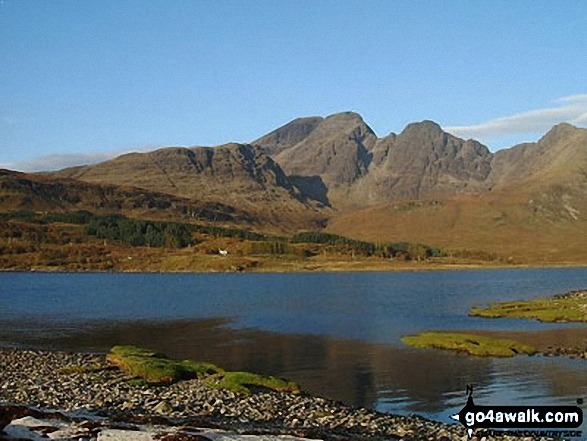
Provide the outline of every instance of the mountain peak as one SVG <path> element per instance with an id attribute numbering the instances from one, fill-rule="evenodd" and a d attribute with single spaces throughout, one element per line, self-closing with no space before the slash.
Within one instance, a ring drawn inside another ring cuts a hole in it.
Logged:
<path id="1" fill-rule="evenodd" d="M 565 122 L 555 125 L 538 141 L 542 144 L 556 142 L 564 138 L 572 135 L 580 129 L 573 125 Z"/>
<path id="2" fill-rule="evenodd" d="M 324 119 L 321 117 L 306 117 L 302 118 L 297 118 L 282 126 L 266 135 L 250 143 L 259 148 L 269 155 L 276 155 L 282 151 L 291 147 L 302 141 L 312 133 Z"/>
<path id="3" fill-rule="evenodd" d="M 330 115 L 325 119 L 328 120 L 340 120 L 357 121 L 364 122 L 364 121 L 361 115 L 355 112 L 349 111 L 343 111 L 345 112 L 341 112 Z"/>
<path id="4" fill-rule="evenodd" d="M 349 111 L 336 113 L 325 118 L 323 122 L 320 126 L 321 131 L 331 134 L 338 132 L 343 132 L 349 130 L 356 131 L 358 127 L 362 136 L 366 133 L 376 136 L 375 132 L 369 127 L 360 114 Z"/>
<path id="5" fill-rule="evenodd" d="M 562 122 L 562 123 L 557 124 L 550 130 L 558 130 L 562 129 L 564 130 L 573 129 L 577 129 L 577 127 L 571 124 L 566 122 Z"/>
<path id="6" fill-rule="evenodd" d="M 402 132 L 404 134 L 416 132 L 421 133 L 421 132 L 434 133 L 442 133 L 443 131 L 440 125 L 433 121 L 429 120 L 424 120 L 420 122 L 411 123 L 406 126 Z"/>

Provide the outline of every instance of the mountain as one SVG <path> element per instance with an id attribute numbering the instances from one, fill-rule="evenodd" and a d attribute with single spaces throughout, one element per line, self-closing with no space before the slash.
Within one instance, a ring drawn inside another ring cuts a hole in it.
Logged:
<path id="1" fill-rule="evenodd" d="M 325 117 L 298 118 L 248 144 L 231 144 L 215 147 L 167 148 L 147 153 L 132 153 L 98 164 L 67 169 L 48 175 L 42 179 L 57 179 L 49 185 L 64 185 L 82 200 L 72 205 L 96 206 L 97 194 L 116 194 L 115 203 L 125 206 L 124 197 L 144 208 L 138 198 L 141 192 L 182 204 L 220 207 L 235 222 L 253 222 L 260 228 L 289 232 L 325 228 L 329 232 L 371 241 L 402 241 L 419 242 L 446 248 L 471 250 L 521 261 L 551 262 L 582 261 L 587 223 L 587 131 L 565 123 L 555 126 L 537 142 L 519 145 L 493 153 L 478 141 L 461 139 L 446 132 L 435 122 L 425 121 L 409 124 L 399 133 L 379 138 L 358 113 L 344 112 Z M 0 199 L 0 206 L 36 206 L 46 199 L 52 204 L 62 203 L 47 190 L 41 200 L 34 190 L 42 177 L 25 176 L 32 183 L 17 196 Z M 18 179 L 11 177 L 8 181 L 13 185 Z M 81 185 L 93 185 L 89 191 Z"/>
<path id="2" fill-rule="evenodd" d="M 308 117 L 304 118 L 298 118 L 275 130 L 251 143 L 254 146 L 261 149 L 265 153 L 271 156 L 279 154 L 280 152 L 293 146 L 304 140 L 324 119 L 321 117 Z"/>
<path id="3" fill-rule="evenodd" d="M 293 141 L 283 145 L 273 157 L 300 188 L 319 200 L 326 201 L 339 194 L 343 194 L 354 182 L 366 174 L 371 160 L 371 149 L 377 140 L 375 133 L 363 120 L 360 115 L 350 112 L 343 112 L 319 120 L 313 119 L 314 128 L 304 132 L 304 136 L 288 137 Z M 273 144 L 267 143 L 268 139 L 264 137 L 252 143 L 263 151 L 271 150 Z M 287 131 L 288 127 L 292 128 L 294 121 L 275 132 Z M 323 189 L 327 190 L 328 196 L 323 194 Z"/>
<path id="4" fill-rule="evenodd" d="M 583 261 L 587 223 L 587 131 L 565 123 L 555 126 L 537 142 L 523 144 L 491 154 L 487 147 L 475 140 L 464 140 L 443 131 L 439 125 L 429 120 L 410 124 L 400 133 L 378 138 L 358 114 L 347 112 L 320 119 L 312 119 L 311 131 L 298 119 L 273 132 L 280 139 L 288 139 L 277 150 L 269 141 L 276 138 L 263 137 L 251 144 L 271 155 L 283 168 L 295 186 L 336 208 L 329 217 L 327 231 L 372 241 L 407 241 L 433 244 L 447 248 L 474 250 L 519 261 L 527 259 L 538 262 Z"/>
<path id="5" fill-rule="evenodd" d="M 254 224 L 255 220 L 247 213 L 228 204 L 197 201 L 131 187 L 121 187 L 113 185 L 104 185 L 82 182 L 77 180 L 32 174 L 28 174 L 6 170 L 0 170 L 0 212 L 15 211 L 58 212 L 78 210 L 86 210 L 98 213 L 123 213 L 137 216 L 172 219 L 194 219 L 219 222 L 230 222 Z"/>
<path id="6" fill-rule="evenodd" d="M 485 146 L 473 140 L 462 140 L 443 131 L 438 124 L 428 121 L 408 125 L 399 135 L 391 134 L 381 140 L 357 113 L 345 112 L 324 118 L 314 117 L 297 119 L 249 144 L 229 144 L 217 147 L 167 148 L 147 153 L 132 153 L 98 164 L 62 170 L 54 175 L 89 182 L 131 186 L 181 197 L 228 203 L 250 211 L 267 210 L 276 215 L 286 206 L 289 212 L 307 213 L 320 210 L 328 205 L 340 208 L 352 204 L 359 206 L 402 200 L 443 198 L 462 193 L 477 193 L 487 191 L 491 186 L 489 178 L 493 156 Z"/>
<path id="7" fill-rule="evenodd" d="M 183 197 L 212 199 L 221 198 L 225 200 L 240 199 L 270 202 L 286 195 L 293 199 L 298 197 L 281 168 L 268 156 L 246 145 L 238 144 L 228 144 L 214 148 L 199 147 L 193 148 L 166 148 L 146 153 L 134 153 L 123 155 L 112 160 L 93 165 L 62 170 L 55 175 L 89 182 L 108 183 L 146 188 Z"/>
<path id="8" fill-rule="evenodd" d="M 492 165 L 492 172 L 490 176 L 494 192 L 514 194 L 527 198 L 529 204 L 534 211 L 554 222 L 584 218 L 587 211 L 587 130 L 563 123 L 554 127 L 536 143 L 525 143 L 496 153 Z"/>
<path id="9" fill-rule="evenodd" d="M 342 211 L 330 219 L 328 231 L 368 240 L 393 241 L 402 240 L 417 241 L 447 248 L 477 250 L 521 262 L 528 261 L 543 263 L 584 262 L 584 250 L 587 245 L 585 233 L 587 229 L 587 130 L 562 124 L 556 126 L 536 143 L 526 143 L 491 154 L 485 147 L 474 141 L 463 141 L 442 132 L 438 128 L 430 129 L 429 134 L 436 132 L 436 136 L 411 136 L 408 147 L 417 151 L 416 155 L 407 161 L 395 160 L 397 183 L 389 187 L 388 200 L 375 193 L 375 197 L 368 197 L 373 189 L 371 180 L 389 179 L 390 171 L 373 167 L 363 182 L 358 183 L 355 191 L 370 202 Z M 448 165 L 435 163 L 432 145 L 446 145 L 448 152 L 437 157 L 448 157 Z M 389 151 L 396 147 L 398 138 L 404 135 L 407 129 L 391 141 Z M 430 143 L 431 139 L 445 139 L 447 143 Z M 402 193 L 393 193 L 402 188 Z"/>
<path id="10" fill-rule="evenodd" d="M 409 124 L 399 135 L 393 134 L 377 141 L 372 151 L 373 160 L 367 175 L 358 182 L 351 193 L 355 202 L 368 201 L 372 203 L 381 203 L 397 200 L 441 198 L 464 192 L 475 193 L 484 191 L 487 186 L 486 180 L 491 170 L 492 155 L 487 147 L 474 140 L 466 141 L 444 132 L 439 125 L 431 121 Z"/>
<path id="11" fill-rule="evenodd" d="M 303 185 L 312 179 L 315 186 L 323 186 L 321 200 L 331 201 L 335 207 L 351 204 L 379 203 L 400 199 L 415 199 L 455 194 L 463 191 L 470 192 L 483 191 L 490 169 L 492 155 L 486 147 L 473 140 L 465 141 L 444 132 L 437 123 L 426 121 L 408 125 L 399 135 L 391 134 L 381 140 L 357 113 L 346 112 L 333 115 L 323 119 L 312 118 L 309 126 L 303 119 L 293 121 L 251 144 L 272 155 L 294 182 L 305 191 L 315 196 L 321 192 Z M 273 141 L 277 139 L 287 139 L 276 148 Z"/>
<path id="12" fill-rule="evenodd" d="M 564 183 L 574 185 L 583 180 L 587 171 L 587 130 L 578 128 L 566 123 L 562 123 L 555 126 L 536 143 L 524 143 L 511 148 L 498 151 L 495 156 L 492 166 L 491 180 L 497 188 L 506 188 L 514 186 L 532 186 L 549 184 L 560 185 Z"/>
<path id="13" fill-rule="evenodd" d="M 279 227 L 283 226 L 300 228 L 316 226 L 324 217 L 320 209 L 321 204 L 308 198 L 293 185 L 278 164 L 265 153 L 246 144 L 232 143 L 217 147 L 166 148 L 146 153 L 132 153 L 98 164 L 62 170 L 54 175 L 93 183 L 132 186 L 194 200 L 229 204 L 249 213 L 260 222 Z"/>
<path id="14" fill-rule="evenodd" d="M 587 169 L 587 131 L 568 124 L 557 125 L 536 143 L 527 143 L 492 154 L 487 147 L 475 140 L 464 140 L 443 131 L 439 125 L 429 120 L 410 124 L 400 133 L 379 138 L 357 113 L 345 112 L 322 118 L 304 118 L 295 120 L 252 143 L 258 149 L 271 155 L 287 174 L 291 182 L 304 192 L 319 200 L 330 203 L 336 208 L 358 207 L 410 200 L 445 200 L 457 195 L 479 195 L 503 190 L 528 192 L 533 187 L 559 189 L 566 182 L 570 188 L 580 188 Z M 281 140 L 277 149 L 275 140 Z"/>

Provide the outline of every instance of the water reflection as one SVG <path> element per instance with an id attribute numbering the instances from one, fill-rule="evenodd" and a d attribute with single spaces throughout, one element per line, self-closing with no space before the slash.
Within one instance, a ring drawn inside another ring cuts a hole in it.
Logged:
<path id="1" fill-rule="evenodd" d="M 113 344 L 133 344 L 148 347 L 166 353 L 169 357 L 207 360 L 233 370 L 248 370 L 270 375 L 284 376 L 299 382 L 305 390 L 358 406 L 374 407 L 386 411 L 437 415 L 453 405 L 460 405 L 466 384 L 475 384 L 480 391 L 490 389 L 495 376 L 495 364 L 493 360 L 436 351 L 410 349 L 321 336 L 284 334 L 252 330 L 231 328 L 229 320 L 215 319 L 158 322 L 140 321 L 127 323 L 103 321 L 68 325 L 4 322 L 0 327 L 0 344 L 7 345 L 11 342 L 34 348 L 83 351 L 107 351 Z M 515 371 L 517 364 L 505 366 Z"/>
<path id="2" fill-rule="evenodd" d="M 466 316 L 471 306 L 497 300 L 523 299 L 587 287 L 587 269 L 556 269 L 461 271 L 414 273 L 231 274 L 49 274 L 0 273 L 0 345 L 83 351 L 105 351 L 115 344 L 133 344 L 151 347 L 175 358 L 205 359 L 234 370 L 248 370 L 295 379 L 308 391 L 352 404 L 391 412 L 418 413 L 446 421 L 451 412 L 463 406 L 466 384 L 475 384 L 478 404 L 573 404 L 578 397 L 587 397 L 587 361 L 524 356 L 508 360 L 482 359 L 438 351 L 414 350 L 400 345 L 400 336 L 432 329 L 482 329 L 493 332 L 501 330 L 515 339 L 531 338 L 530 344 L 587 347 L 587 328 L 516 320 L 490 320 Z M 518 330 L 538 332 L 518 334 Z"/>

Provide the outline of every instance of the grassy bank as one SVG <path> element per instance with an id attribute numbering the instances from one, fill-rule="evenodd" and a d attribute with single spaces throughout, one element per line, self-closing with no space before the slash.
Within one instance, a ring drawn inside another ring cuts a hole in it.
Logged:
<path id="1" fill-rule="evenodd" d="M 536 348 L 513 340 L 464 333 L 430 332 L 426 332 L 415 335 L 403 337 L 401 341 L 410 346 L 420 348 L 431 348 L 448 350 L 467 353 L 467 354 L 477 356 L 510 357 L 520 354 L 532 354 L 536 353 Z"/>
<path id="2" fill-rule="evenodd" d="M 260 375 L 248 372 L 231 372 L 207 362 L 188 360 L 177 361 L 169 359 L 163 355 L 150 350 L 133 346 L 114 346 L 106 358 L 109 363 L 119 368 L 135 382 L 141 382 L 152 385 L 168 385 L 182 380 L 199 379 L 205 382 L 209 387 L 244 394 L 250 394 L 253 389 L 271 390 L 281 392 L 291 392 L 296 393 L 300 391 L 299 387 L 296 383 L 280 378 Z"/>
<path id="3" fill-rule="evenodd" d="M 470 316 L 475 316 L 489 318 L 517 318 L 534 319 L 543 322 L 587 322 L 587 291 L 573 291 L 568 293 L 552 297 L 540 298 L 524 301 L 493 302 L 486 307 L 474 307 L 470 312 Z"/>
<path id="4" fill-rule="evenodd" d="M 403 337 L 402 341 L 410 346 L 424 348 L 436 348 L 464 352 L 472 355 L 505 357 L 523 353 L 530 354 L 539 353 L 550 356 L 561 355 L 577 358 L 587 358 L 587 328 L 580 326 L 572 328 L 565 328 L 540 331 L 498 331 L 446 332 L 427 332 L 412 336 Z M 583 323 L 587 322 L 587 290 L 579 290 L 553 296 L 521 301 L 493 302 L 485 307 L 473 307 L 469 313 L 470 316 L 493 318 L 516 318 L 533 319 L 543 322 L 570 322 Z"/>

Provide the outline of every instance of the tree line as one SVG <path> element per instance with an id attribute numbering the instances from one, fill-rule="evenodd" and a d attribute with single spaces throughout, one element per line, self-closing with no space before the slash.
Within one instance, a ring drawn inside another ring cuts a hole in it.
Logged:
<path id="1" fill-rule="evenodd" d="M 316 250 L 303 250 L 293 245 L 310 244 L 331 247 L 338 252 L 346 252 L 366 256 L 377 256 L 385 258 L 398 258 L 406 260 L 420 260 L 444 256 L 440 249 L 425 245 L 405 242 L 391 243 L 373 243 L 328 233 L 311 231 L 298 233 L 289 238 L 258 233 L 243 229 L 162 221 L 156 221 L 132 219 L 120 214 L 110 215 L 99 215 L 83 210 L 69 212 L 59 212 L 37 213 L 30 211 L 19 211 L 0 214 L 0 220 L 9 220 L 13 219 L 31 223 L 48 224 L 59 222 L 83 225 L 85 234 L 103 239 L 115 241 L 135 246 L 182 248 L 197 244 L 195 233 L 216 237 L 234 238 L 250 242 L 243 249 L 248 254 L 292 254 L 313 255 Z"/>

